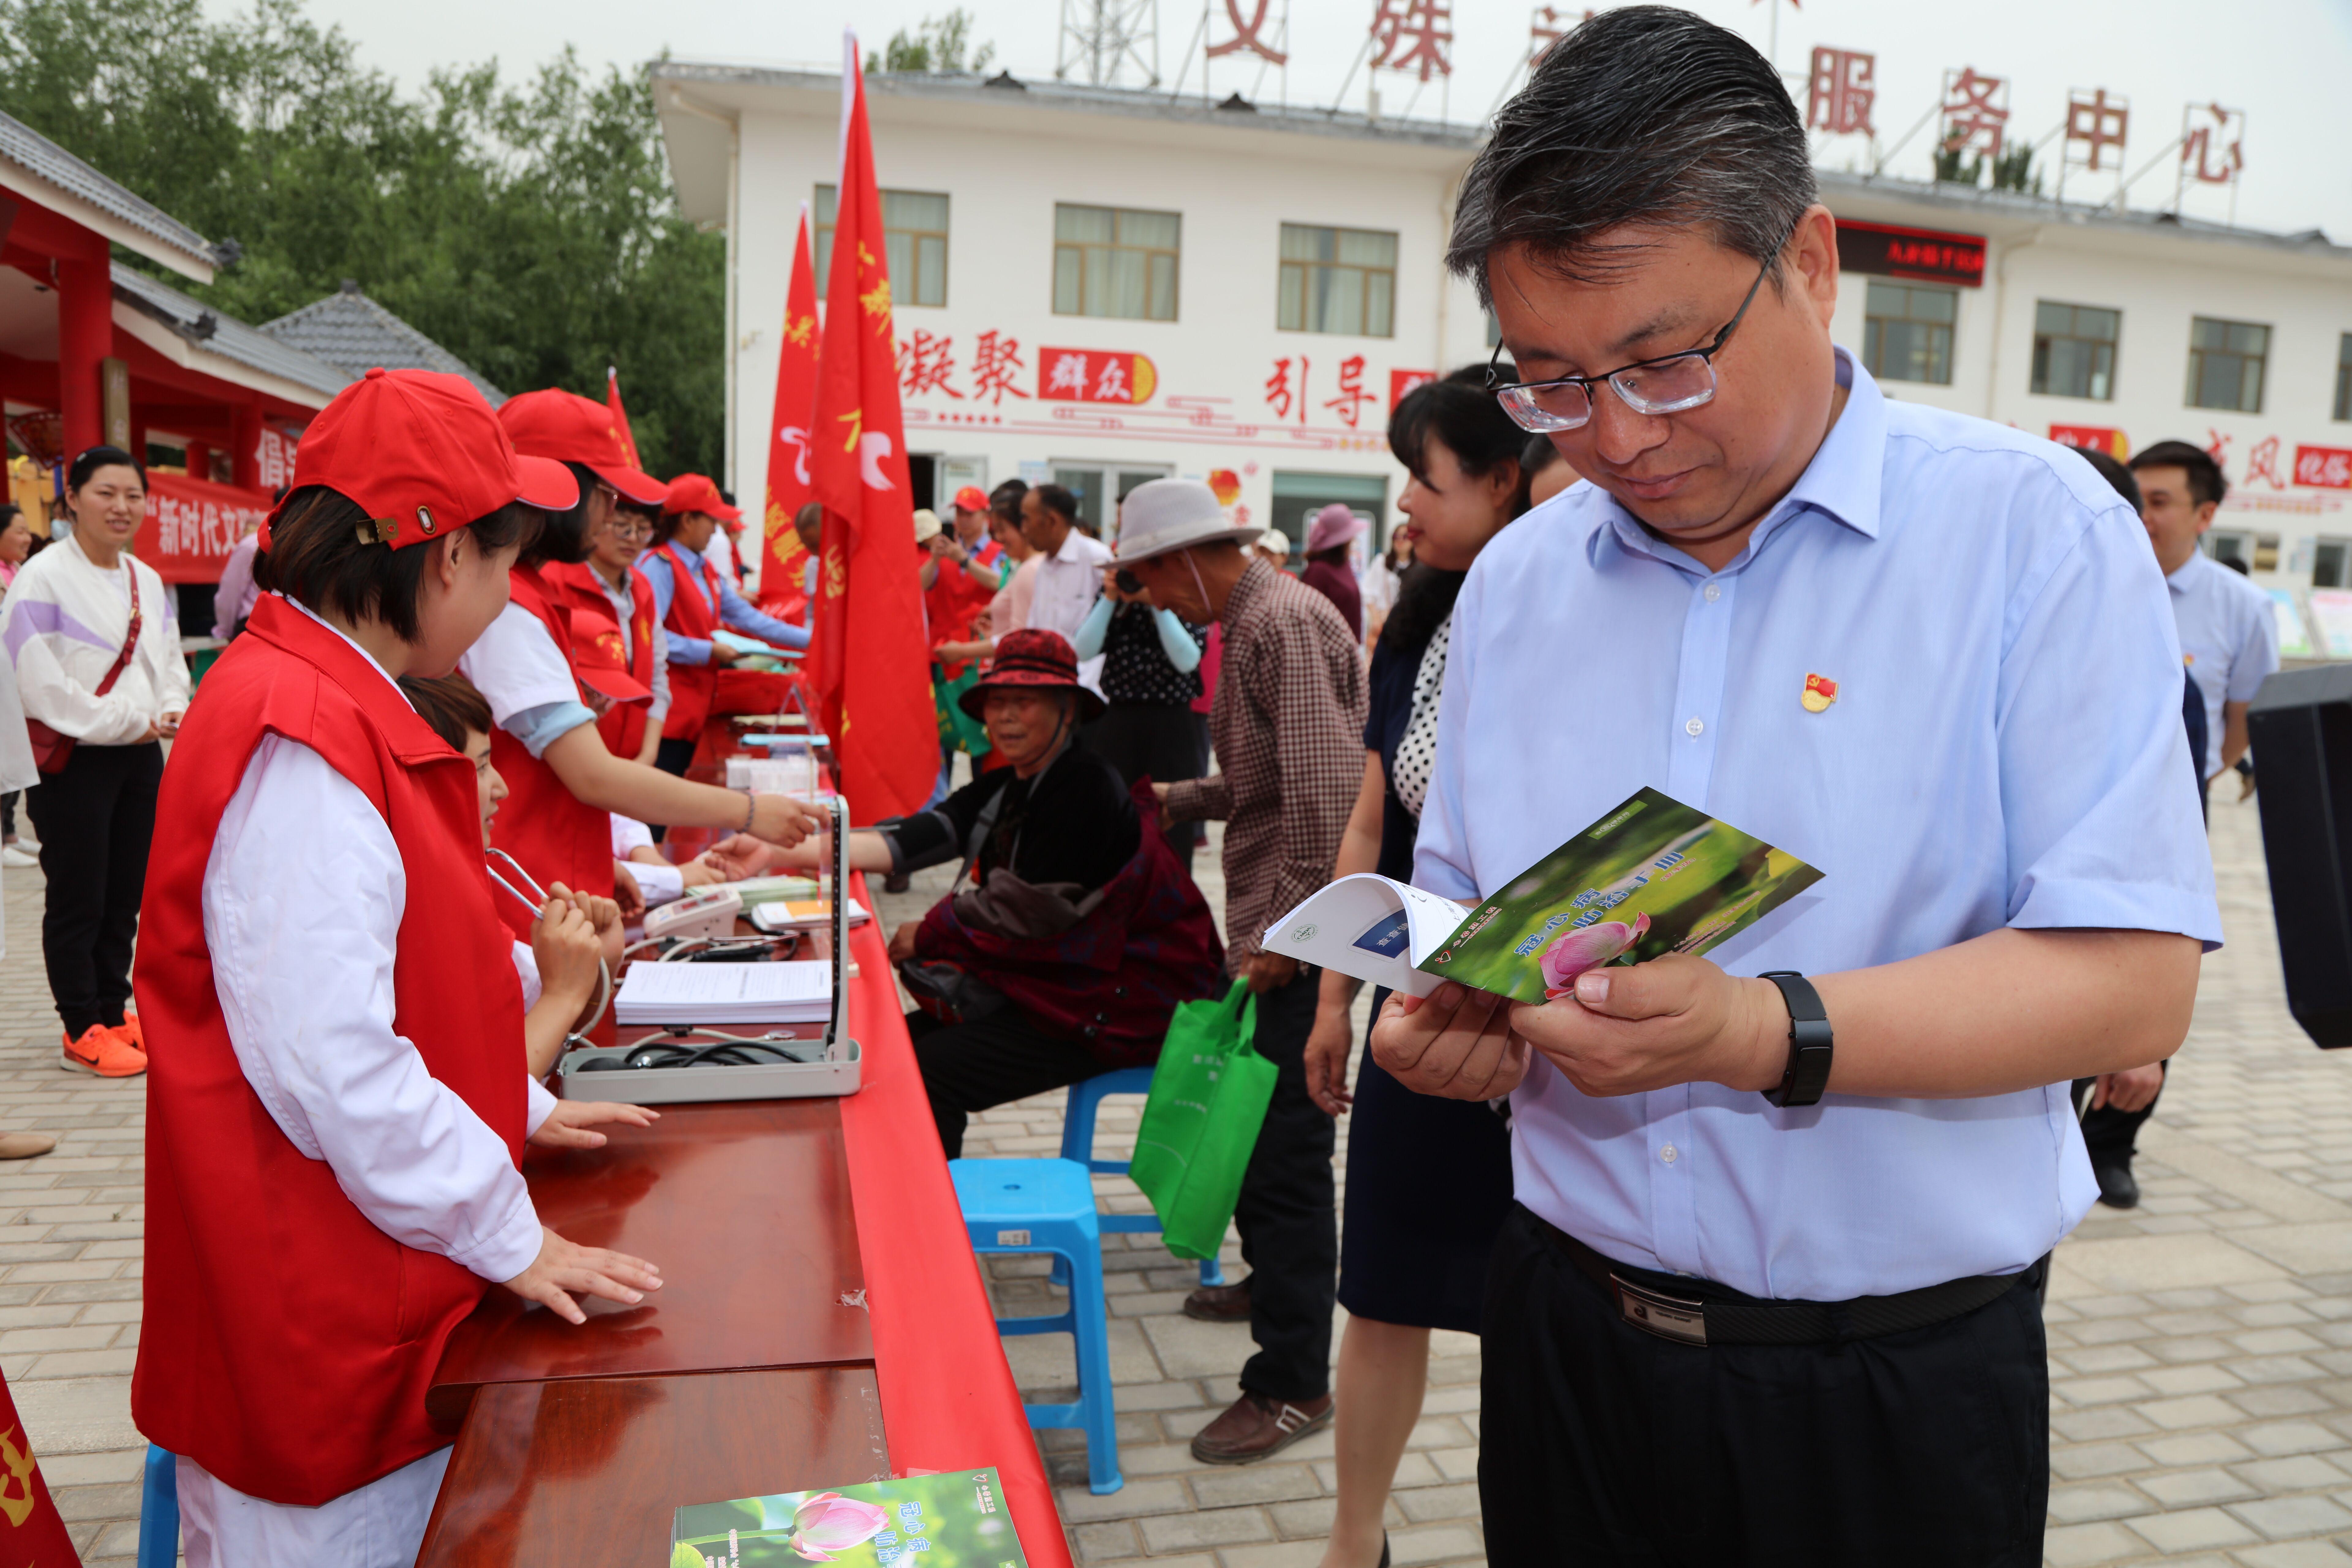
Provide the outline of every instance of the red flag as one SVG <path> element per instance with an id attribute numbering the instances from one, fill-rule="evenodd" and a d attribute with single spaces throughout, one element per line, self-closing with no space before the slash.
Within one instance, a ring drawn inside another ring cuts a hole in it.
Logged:
<path id="1" fill-rule="evenodd" d="M 642 468 L 642 463 L 617 384 L 617 368 L 608 366 L 608 392 L 607 402 L 616 431 L 626 451 L 630 466 Z"/>
<path id="2" fill-rule="evenodd" d="M 45 1481 L 4 1378 L 0 1380 L 0 1563 L 33 1564 L 37 1568 L 72 1568 L 80 1561 Z"/>
<path id="3" fill-rule="evenodd" d="M 868 822 L 919 810 L 937 779 L 940 754 L 918 574 L 885 237 L 856 38 L 845 34 L 843 159 L 812 432 L 812 490 L 826 510 L 813 647 L 820 712 L 837 757 L 855 821 Z"/>
<path id="4" fill-rule="evenodd" d="M 763 518 L 763 549 L 759 578 L 762 605 L 796 605 L 803 602 L 804 568 L 809 557 L 793 527 L 794 515 L 813 497 L 809 457 L 809 425 L 814 414 L 817 373 L 816 296 L 807 206 L 803 202 L 788 289 L 772 420 Z"/>

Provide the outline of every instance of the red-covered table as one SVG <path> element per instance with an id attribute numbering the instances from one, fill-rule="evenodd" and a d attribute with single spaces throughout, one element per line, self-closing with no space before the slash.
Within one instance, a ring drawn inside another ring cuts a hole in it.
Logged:
<path id="1" fill-rule="evenodd" d="M 618 1132 L 601 1173 L 588 1155 L 528 1159 L 525 1173 L 551 1223 L 580 1241 L 633 1248 L 662 1264 L 667 1284 L 652 1309 L 596 1304 L 576 1331 L 494 1296 L 454 1337 L 428 1402 L 457 1444 L 418 1564 L 654 1567 L 665 1560 L 669 1507 L 895 1475 L 995 1466 L 1027 1560 L 1039 1568 L 1071 1568 L 1060 1521 L 957 1205 L 897 997 L 878 921 L 852 931 L 848 1023 L 864 1053 L 860 1093 L 841 1100 L 666 1107 L 661 1129 L 630 1151 Z M 875 908 L 860 876 L 852 894 Z"/>

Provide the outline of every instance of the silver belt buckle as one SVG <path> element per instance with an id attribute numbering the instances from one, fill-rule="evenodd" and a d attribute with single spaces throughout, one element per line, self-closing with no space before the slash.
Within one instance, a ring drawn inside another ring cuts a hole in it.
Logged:
<path id="1" fill-rule="evenodd" d="M 1663 1338 L 1700 1346 L 1708 1344 L 1702 1301 L 1668 1297 L 1628 1282 L 1612 1272 L 1609 1276 L 1622 1319 L 1636 1327 Z"/>

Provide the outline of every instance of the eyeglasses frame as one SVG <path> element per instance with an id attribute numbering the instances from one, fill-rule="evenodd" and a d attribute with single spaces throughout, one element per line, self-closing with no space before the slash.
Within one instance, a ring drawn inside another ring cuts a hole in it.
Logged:
<path id="1" fill-rule="evenodd" d="M 1534 391 L 1570 384 L 1583 385 L 1590 407 L 1583 421 L 1556 427 L 1560 430 L 1580 429 L 1591 423 L 1592 407 L 1597 407 L 1596 387 L 1603 382 L 1630 409 L 1634 407 L 1628 395 L 1616 386 L 1613 378 L 1622 374 L 1695 356 L 1706 362 L 1713 378 L 1713 358 L 1721 352 L 1752 304 L 1763 282 L 1777 264 L 1787 241 L 1786 237 L 1763 264 L 1735 314 L 1705 347 L 1633 362 L 1595 376 L 1564 376 L 1534 383 L 1501 383 L 1496 376 L 1502 344 L 1498 342 L 1486 371 L 1486 387 L 1500 400 L 1503 393 L 1510 391 Z M 1706 397 L 1664 413 L 1681 412 L 1713 400 L 1716 389 L 1711 385 Z M 1664 416 L 1633 408 L 1646 417 Z M 1511 412 L 1508 403 L 1503 404 L 1507 413 Z"/>

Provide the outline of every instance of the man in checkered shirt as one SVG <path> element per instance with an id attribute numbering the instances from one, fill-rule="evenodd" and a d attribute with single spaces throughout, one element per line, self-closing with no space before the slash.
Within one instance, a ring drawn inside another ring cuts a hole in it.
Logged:
<path id="1" fill-rule="evenodd" d="M 1118 553 L 1123 588 L 1148 590 L 1154 605 L 1194 623 L 1223 622 L 1223 654 L 1210 720 L 1219 773 L 1156 786 L 1165 822 L 1223 819 L 1229 967 L 1256 993 L 1255 1050 L 1277 1067 L 1276 1087 L 1244 1179 L 1235 1215 L 1252 1273 L 1242 1284 L 1197 1289 L 1186 1302 L 1186 1314 L 1212 1321 L 1248 1321 L 1259 1350 L 1241 1372 L 1242 1397 L 1193 1439 L 1192 1455 L 1205 1463 L 1248 1463 L 1276 1452 L 1331 1420 L 1328 1370 L 1337 1253 L 1332 1171 L 1335 1125 L 1307 1097 L 1302 1054 L 1314 1020 L 1318 972 L 1258 948 L 1266 923 L 1328 882 L 1361 777 L 1367 694 L 1362 656 L 1355 637 L 1329 600 L 1242 548 L 1263 530 L 1230 525 L 1207 486 L 1171 479 L 1141 485 L 1123 503 Z"/>

